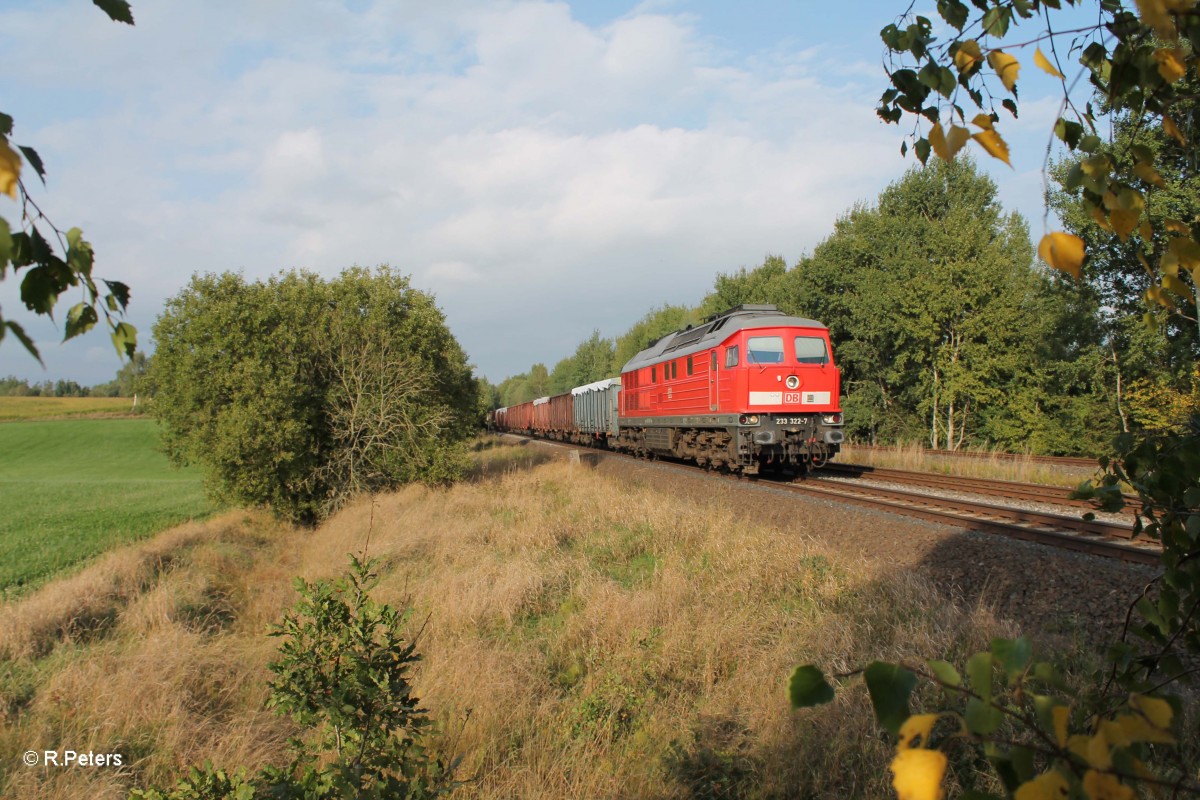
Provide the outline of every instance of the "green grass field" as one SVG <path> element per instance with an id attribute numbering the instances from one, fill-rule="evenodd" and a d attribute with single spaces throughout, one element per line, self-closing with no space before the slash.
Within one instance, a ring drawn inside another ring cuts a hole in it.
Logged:
<path id="1" fill-rule="evenodd" d="M 210 514 L 215 509 L 204 494 L 199 470 L 174 470 L 160 451 L 156 422 L 141 418 L 74 419 L 15 421 L 0 425 L 0 597 L 12 597 L 113 547 L 144 537 L 171 525 Z"/>

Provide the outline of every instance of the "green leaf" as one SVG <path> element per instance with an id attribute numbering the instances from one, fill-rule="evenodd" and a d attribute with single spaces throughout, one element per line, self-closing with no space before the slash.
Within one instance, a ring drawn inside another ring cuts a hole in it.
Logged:
<path id="1" fill-rule="evenodd" d="M 87 332 L 98 322 L 98 316 L 96 311 L 89 303 L 78 303 L 70 309 L 67 315 L 64 340 L 65 341 Z"/>
<path id="2" fill-rule="evenodd" d="M 0 278 L 3 278 L 7 269 L 7 264 L 11 257 L 13 248 L 13 244 L 11 230 L 6 220 L 0 217 Z"/>
<path id="3" fill-rule="evenodd" d="M 915 674 L 901 666 L 882 662 L 873 662 L 863 673 L 878 721 L 893 735 L 898 735 L 900 727 L 909 716 L 908 700 L 917 680 Z"/>
<path id="4" fill-rule="evenodd" d="M 135 327 L 127 323 L 122 322 L 117 325 L 114 330 L 111 337 L 115 348 L 120 356 L 132 359 L 136 351 L 137 337 L 137 331 Z"/>
<path id="5" fill-rule="evenodd" d="M 1001 639 L 993 639 L 991 646 L 992 653 L 1002 669 L 1007 673 L 1010 678 L 1021 673 L 1029 663 L 1032 656 L 1032 647 L 1028 638 L 1022 636 L 1015 640 Z"/>
<path id="6" fill-rule="evenodd" d="M 25 146 L 18 146 L 28 162 L 33 168 L 45 186 L 45 172 L 44 165 L 39 155 L 33 148 Z"/>
<path id="7" fill-rule="evenodd" d="M 126 310 L 130 297 L 130 292 L 129 287 L 125 284 L 118 281 L 103 281 L 111 293 L 110 297 L 114 299 L 119 305 L 122 311 Z"/>
<path id="8" fill-rule="evenodd" d="M 966 670 L 972 689 L 985 700 L 990 700 L 992 695 L 993 665 L 993 657 L 991 653 L 983 652 L 973 655 L 967 662 Z"/>
<path id="9" fill-rule="evenodd" d="M 937 660 L 928 660 L 927 665 L 937 678 L 945 684 L 956 687 L 962 685 L 962 680 L 960 675 L 953 665 L 945 661 Z"/>
<path id="10" fill-rule="evenodd" d="M 988 34 L 1001 39 L 1007 32 L 1011 18 L 1011 9 L 1003 6 L 997 6 L 989 9 L 983 16 L 982 23 L 984 29 Z"/>
<path id="11" fill-rule="evenodd" d="M 21 284 L 20 291 L 22 301 L 28 309 L 39 314 L 51 314 L 58 294 L 58 288 L 51 271 L 46 266 L 37 266 L 27 272 Z"/>
<path id="12" fill-rule="evenodd" d="M 927 138 L 923 137 L 915 141 L 914 148 L 915 153 L 922 164 L 926 164 L 931 151 L 931 145 Z"/>
<path id="13" fill-rule="evenodd" d="M 940 16 L 949 24 L 961 32 L 969 16 L 969 9 L 959 0 L 938 0 L 937 5 L 937 10 Z"/>
<path id="14" fill-rule="evenodd" d="M 796 668 L 793 673 L 789 682 L 789 697 L 794 708 L 803 708 L 827 703 L 833 700 L 835 696 L 834 689 L 829 685 L 820 669 L 812 665 L 804 665 Z"/>
<path id="15" fill-rule="evenodd" d="M 68 246 L 67 257 L 67 262 L 72 271 L 81 275 L 90 277 L 94 261 L 94 254 L 91 244 L 82 238 L 82 231 L 78 228 L 72 228 L 67 235 Z"/>
<path id="16" fill-rule="evenodd" d="M 970 698 L 966 706 L 965 717 L 966 725 L 971 732 L 980 735 L 987 735 L 999 728 L 1003 721 L 1004 717 L 1003 713 L 988 702 L 981 701 L 977 698 Z"/>
<path id="17" fill-rule="evenodd" d="M 127 24 L 132 26 L 134 23 L 130 4 L 125 0 L 93 0 L 94 4 L 106 13 L 113 21 Z"/>
<path id="18" fill-rule="evenodd" d="M 17 338 L 22 343 L 25 348 L 43 367 L 45 366 L 36 347 L 31 339 L 20 325 L 12 321 L 6 321 L 5 325 Z"/>

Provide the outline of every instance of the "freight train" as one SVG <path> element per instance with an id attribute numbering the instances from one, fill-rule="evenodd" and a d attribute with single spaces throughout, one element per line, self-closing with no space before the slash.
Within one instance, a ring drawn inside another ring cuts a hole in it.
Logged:
<path id="1" fill-rule="evenodd" d="M 570 392 L 492 411 L 487 422 L 492 429 L 611 449 L 646 457 L 675 457 L 705 466 L 746 475 L 818 467 L 837 453 L 843 440 L 839 369 L 834 364 L 827 327 L 813 320 L 784 315 L 773 305 L 743 304 L 655 341 L 625 364 L 619 377 L 574 388 Z"/>

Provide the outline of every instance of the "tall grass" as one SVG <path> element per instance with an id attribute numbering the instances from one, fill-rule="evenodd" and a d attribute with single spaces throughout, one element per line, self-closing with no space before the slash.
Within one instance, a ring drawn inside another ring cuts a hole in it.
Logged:
<path id="1" fill-rule="evenodd" d="M 852 445 L 844 445 L 836 461 L 886 468 L 928 472 L 961 476 L 1075 487 L 1090 474 L 1087 469 L 1073 468 L 1067 469 L 1042 462 L 1037 462 L 1028 457 L 1009 458 L 985 452 L 979 457 L 957 457 L 931 454 L 919 443 L 896 444 L 885 449 L 870 450 Z"/>
<path id="2" fill-rule="evenodd" d="M 874 797 L 887 795 L 888 746 L 878 734 L 862 687 L 847 690 L 830 706 L 793 713 L 783 687 L 793 665 L 814 660 L 832 673 L 877 658 L 908 660 L 967 652 L 1006 630 L 983 608 L 961 609 L 913 574 L 892 574 L 821 548 L 806 536 L 803 516 L 785 528 L 746 522 L 731 496 L 698 503 L 602 475 L 584 466 L 555 462 L 527 469 L 500 469 L 448 491 L 415 487 L 348 507 L 315 532 L 289 529 L 258 515 L 234 514 L 187 525 L 107 556 L 87 569 L 0 609 L 0 796 L 10 798 L 122 797 L 131 785 L 168 782 L 187 764 L 205 760 L 252 768 L 281 760 L 289 723 L 263 712 L 265 669 L 274 648 L 262 631 L 294 598 L 291 575 L 312 579 L 342 572 L 349 551 L 379 556 L 386 569 L 378 594 L 388 602 L 410 601 L 424 630 L 417 690 L 424 703 L 458 739 L 465 797 Z M 129 754 L 121 769 L 50 770 L 20 765 L 25 749 L 67 748 Z"/>

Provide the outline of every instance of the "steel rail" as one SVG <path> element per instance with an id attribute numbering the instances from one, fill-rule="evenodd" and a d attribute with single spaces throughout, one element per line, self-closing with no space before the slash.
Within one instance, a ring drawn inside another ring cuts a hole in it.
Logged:
<path id="1" fill-rule="evenodd" d="M 753 485 L 816 497 L 837 502 L 882 510 L 974 531 L 1000 535 L 1082 553 L 1146 565 L 1160 564 L 1159 550 L 1119 543 L 1113 539 L 1131 539 L 1134 533 L 1130 527 L 1054 514 L 866 485 L 853 485 L 818 478 L 788 482 L 767 480 L 755 481 Z M 655 463 L 663 469 L 685 471 L 745 484 L 746 478 L 673 461 L 656 459 Z M 550 445 L 589 451 L 576 445 L 514 434 L 510 435 Z M 595 452 L 641 462 L 647 460 L 610 450 L 595 450 Z"/>
<path id="2" fill-rule="evenodd" d="M 1090 501 L 1070 498 L 1071 489 L 1041 484 L 940 474 L 845 463 L 829 463 L 820 469 L 817 474 L 831 473 L 856 478 L 874 479 L 894 483 L 965 492 L 1028 502 L 1037 502 L 1094 509 L 1094 505 Z M 1140 501 L 1132 495 L 1124 495 L 1125 505 L 1124 512 L 1133 513 L 1140 508 Z"/>
<path id="3" fill-rule="evenodd" d="M 1063 457 L 1001 452 L 991 452 L 962 450 L 924 449 L 920 451 L 923 455 L 965 459 L 987 459 L 992 458 L 1003 461 L 1025 461 L 1063 466 L 1099 468 L 1098 458 L 1088 457 Z M 844 449 L 851 450 L 857 449 L 872 452 L 894 452 L 894 448 L 886 446 L 847 444 Z"/>

